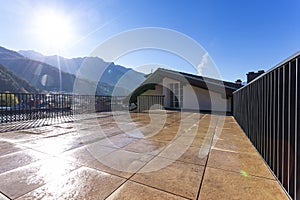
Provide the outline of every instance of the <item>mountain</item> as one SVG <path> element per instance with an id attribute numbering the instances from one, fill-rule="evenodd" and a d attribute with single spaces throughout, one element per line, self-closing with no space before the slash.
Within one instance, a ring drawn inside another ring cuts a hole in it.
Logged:
<path id="1" fill-rule="evenodd" d="M 63 71 L 71 74 L 76 75 L 78 69 L 79 69 L 81 62 L 80 58 L 76 59 L 66 59 L 62 57 L 54 55 L 52 56 L 45 56 L 42 54 L 38 52 L 31 50 L 22 50 L 18 51 L 18 53 L 27 58 L 45 63 L 55 67 Z"/>
<path id="2" fill-rule="evenodd" d="M 122 66 L 120 71 L 119 67 L 115 65 L 116 67 L 110 71 L 97 66 L 94 62 L 99 63 L 100 58 L 93 58 L 83 59 L 85 58 L 68 59 L 60 58 L 65 60 L 66 62 L 70 60 L 81 62 L 79 69 L 77 64 L 73 66 L 78 70 L 76 75 L 59 70 L 57 66 L 56 67 L 40 61 L 31 59 L 11 50 L 1 47 L 0 48 L 0 63 L 12 71 L 18 76 L 28 81 L 33 86 L 41 90 L 53 92 L 78 93 L 104 95 L 115 95 L 124 96 L 128 94 L 132 91 L 131 87 L 138 87 L 140 79 L 135 79 L 130 74 L 134 70 L 125 69 L 128 73 L 121 75 L 120 74 L 124 68 Z M 102 69 L 104 75 L 100 79 L 96 77 Z M 119 74 L 111 73 L 118 70 Z M 134 79 L 131 82 L 129 78 Z M 39 56 L 34 52 L 37 57 Z M 42 57 L 42 54 L 38 55 Z"/>
<path id="3" fill-rule="evenodd" d="M 0 92 L 4 92 L 8 91 L 14 93 L 38 93 L 39 91 L 38 89 L 33 86 L 27 81 L 19 77 L 14 73 L 8 69 L 4 66 L 0 64 Z"/>
<path id="4" fill-rule="evenodd" d="M 28 51 L 22 50 L 18 52 L 26 57 L 30 59 L 39 61 L 54 66 L 59 69 L 65 72 L 90 80 L 94 81 L 98 81 L 102 84 L 106 84 L 111 86 L 124 87 L 129 90 L 133 90 L 145 80 L 144 74 L 122 66 L 116 65 L 112 62 L 106 62 L 100 58 L 96 57 L 90 57 L 76 58 L 68 59 L 57 55 L 51 56 L 45 56 L 40 53 L 30 50 Z"/>
<path id="5" fill-rule="evenodd" d="M 97 86 L 98 83 L 82 79 L 76 79 L 75 75 L 74 75 L 59 71 L 57 68 L 39 61 L 32 60 L 27 58 L 16 52 L 0 47 L 0 64 L 4 65 L 10 70 L 14 72 L 17 76 L 26 80 L 33 86 L 39 89 L 44 91 L 55 92 L 61 92 L 72 93 L 75 81 L 81 87 L 81 91 L 90 91 L 89 87 L 90 88 L 97 88 L 96 93 L 99 94 L 108 94 L 103 92 Z"/>

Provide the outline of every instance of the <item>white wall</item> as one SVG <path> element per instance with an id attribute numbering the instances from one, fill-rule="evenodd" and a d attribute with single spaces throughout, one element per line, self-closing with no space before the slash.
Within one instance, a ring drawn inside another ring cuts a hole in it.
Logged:
<path id="1" fill-rule="evenodd" d="M 185 85 L 187 86 L 183 86 L 183 108 L 185 109 L 198 110 L 200 109 L 205 110 L 209 110 L 210 108 L 211 103 L 209 95 L 207 91 L 208 90 L 198 89 L 198 90 L 194 87 L 190 85 Z M 200 104 L 201 102 L 201 106 Z"/>
<path id="2" fill-rule="evenodd" d="M 221 94 L 215 92 L 209 91 L 205 89 L 196 87 L 189 85 L 187 85 L 183 87 L 183 108 L 185 109 L 198 110 L 198 109 L 203 110 L 224 111 L 231 111 L 231 98 L 229 99 L 224 99 Z"/>
<path id="3" fill-rule="evenodd" d="M 230 112 L 231 110 L 231 98 L 227 99 L 222 98 L 222 95 L 218 93 L 206 90 L 206 89 L 196 87 L 189 85 L 184 85 L 183 88 L 183 109 L 197 110 L 201 110 L 226 111 Z M 155 86 L 155 90 L 148 90 L 141 95 L 164 95 L 164 106 L 166 107 L 170 107 L 169 102 L 170 102 L 169 97 L 168 90 L 170 83 L 179 83 L 178 81 L 165 77 L 163 80 L 163 86 L 161 85 L 157 85 Z"/>
<path id="4" fill-rule="evenodd" d="M 226 97 L 224 93 L 222 98 L 222 95 L 220 93 L 210 92 L 211 99 L 212 103 L 212 110 L 215 111 L 224 111 L 231 112 L 231 98 L 227 99 L 226 98 Z M 225 89 L 224 92 L 225 94 Z"/>

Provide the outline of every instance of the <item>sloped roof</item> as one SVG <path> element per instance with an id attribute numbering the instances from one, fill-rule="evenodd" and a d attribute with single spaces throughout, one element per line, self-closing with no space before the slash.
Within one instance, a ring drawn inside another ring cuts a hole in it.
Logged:
<path id="1" fill-rule="evenodd" d="M 148 75 L 146 80 L 132 93 L 131 98 L 132 100 L 137 98 L 136 97 L 144 92 L 149 89 L 154 89 L 156 84 L 162 83 L 163 78 L 167 77 L 171 79 L 173 79 L 179 81 L 184 84 L 189 84 L 193 86 L 201 88 L 206 89 L 219 93 L 223 94 L 225 92 L 227 96 L 231 97 L 233 92 L 243 86 L 235 83 L 219 80 L 202 76 L 200 76 L 183 72 L 174 71 L 168 69 L 158 68 L 155 72 L 150 75 Z"/>
<path id="2" fill-rule="evenodd" d="M 159 71 L 171 74 L 171 73 L 175 75 L 180 75 L 182 76 L 190 82 L 195 83 L 194 81 L 199 82 L 204 82 L 207 84 L 211 84 L 218 85 L 225 88 L 235 90 L 243 86 L 241 86 L 241 85 L 231 82 L 224 81 L 211 78 L 197 75 L 191 74 L 188 73 L 175 71 L 161 68 L 160 68 L 156 71 Z M 197 86 L 197 85 L 198 84 L 194 85 Z"/>

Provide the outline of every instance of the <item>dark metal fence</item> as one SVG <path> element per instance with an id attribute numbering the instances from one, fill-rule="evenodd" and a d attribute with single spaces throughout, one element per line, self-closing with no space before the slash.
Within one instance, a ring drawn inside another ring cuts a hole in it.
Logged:
<path id="1" fill-rule="evenodd" d="M 78 114 L 83 114 L 95 112 L 99 112 L 117 110 L 124 110 L 128 109 L 128 106 L 125 101 L 124 102 L 125 97 L 112 96 L 104 96 L 82 95 L 60 94 L 44 94 L 10 93 L 0 93 L 0 119 L 1 123 L 11 122 L 16 121 L 21 121 L 41 119 L 48 118 L 54 118 L 73 115 Z"/>
<path id="2" fill-rule="evenodd" d="M 299 130 L 299 106 L 300 72 L 299 68 L 300 56 L 300 52 L 281 63 L 242 88 L 236 91 L 233 95 L 233 114 L 235 118 L 264 159 L 287 191 L 293 199 L 300 199 L 300 136 L 298 136 Z"/>

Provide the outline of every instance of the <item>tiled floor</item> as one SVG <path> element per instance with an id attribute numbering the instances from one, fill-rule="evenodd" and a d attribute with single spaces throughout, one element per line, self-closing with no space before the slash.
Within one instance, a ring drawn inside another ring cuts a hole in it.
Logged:
<path id="1" fill-rule="evenodd" d="M 229 116 L 183 112 L 160 112 L 136 113 L 117 115 L 109 115 L 103 118 L 87 118 L 74 122 L 11 132 L 0 133 L 0 200 L 5 199 L 200 199 L 204 200 L 209 199 L 289 199 L 283 190 L 236 122 L 233 117 Z"/>

